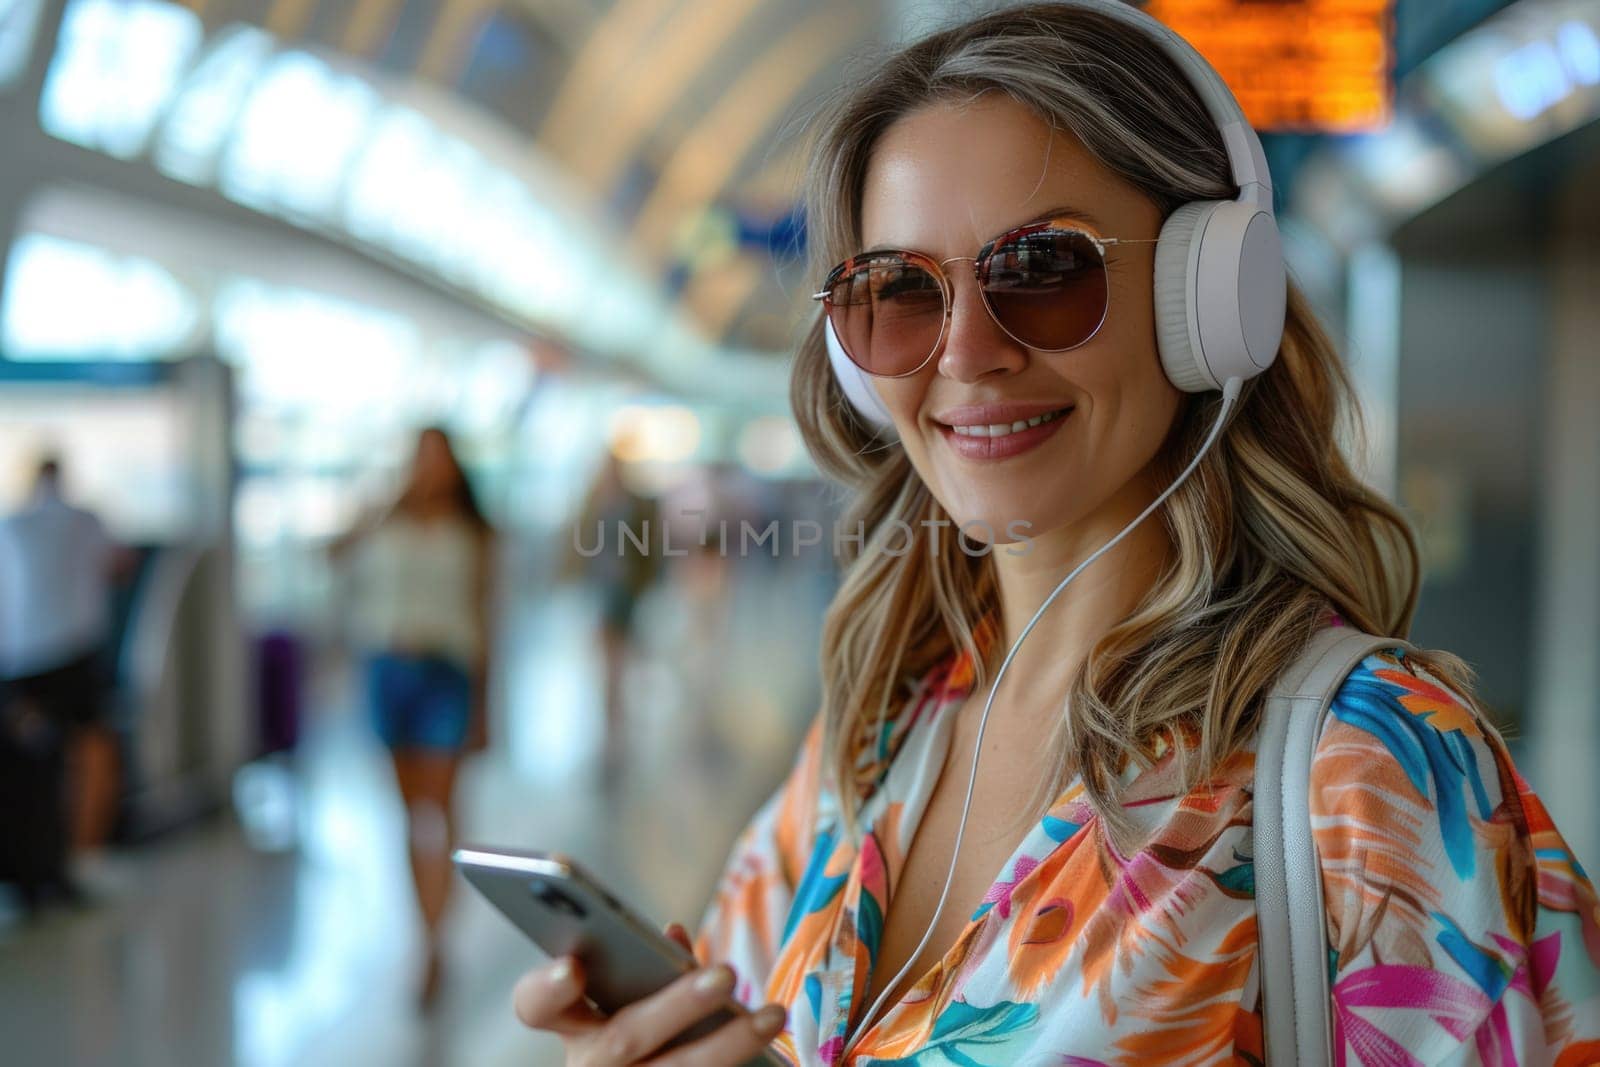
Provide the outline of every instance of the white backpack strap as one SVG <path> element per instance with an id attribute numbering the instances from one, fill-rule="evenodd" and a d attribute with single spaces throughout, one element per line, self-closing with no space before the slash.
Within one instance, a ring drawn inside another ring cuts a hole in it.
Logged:
<path id="1" fill-rule="evenodd" d="M 1264 1014 L 1266 1062 L 1271 1065 L 1332 1063 L 1326 912 L 1310 816 L 1310 770 L 1322 723 L 1337 690 L 1349 671 L 1374 650 L 1409 645 L 1404 639 L 1375 636 L 1347 626 L 1332 626 L 1315 633 L 1302 656 L 1285 671 L 1266 699 L 1257 742 L 1253 807 L 1253 857 L 1258 936 L 1258 964 Z"/>

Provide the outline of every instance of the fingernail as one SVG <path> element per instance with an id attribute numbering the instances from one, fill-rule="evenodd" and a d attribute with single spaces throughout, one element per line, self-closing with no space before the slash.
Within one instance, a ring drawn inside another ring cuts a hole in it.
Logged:
<path id="1" fill-rule="evenodd" d="M 733 986 L 733 976 L 731 970 L 721 964 L 702 972 L 695 980 L 693 984 L 695 992 L 707 995 L 722 995 L 730 992 Z"/>
<path id="2" fill-rule="evenodd" d="M 786 1011 L 783 1006 L 775 1004 L 769 1004 L 753 1014 L 753 1023 L 757 1031 L 764 1036 L 774 1034 L 781 1029 L 786 1019 Z"/>
<path id="3" fill-rule="evenodd" d="M 570 981 L 573 975 L 573 967 L 570 958 L 562 957 L 552 964 L 547 973 L 549 982 L 554 985 L 561 985 Z"/>

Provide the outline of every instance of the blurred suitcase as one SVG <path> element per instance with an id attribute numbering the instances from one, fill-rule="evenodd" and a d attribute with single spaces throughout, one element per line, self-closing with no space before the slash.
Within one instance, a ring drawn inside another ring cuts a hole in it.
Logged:
<path id="1" fill-rule="evenodd" d="M 265 633 L 257 643 L 257 696 L 260 754 L 293 750 L 298 744 L 302 719 L 305 666 L 304 645 L 292 632 L 278 630 Z"/>
<path id="2" fill-rule="evenodd" d="M 61 877 L 66 870 L 66 839 L 64 783 L 65 763 L 64 737 L 60 725 L 41 714 L 37 707 L 0 683 L 0 881 L 25 886 L 35 886 Z"/>

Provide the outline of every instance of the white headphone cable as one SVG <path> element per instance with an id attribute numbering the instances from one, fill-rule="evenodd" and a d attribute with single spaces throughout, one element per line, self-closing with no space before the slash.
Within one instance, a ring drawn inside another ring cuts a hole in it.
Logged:
<path id="1" fill-rule="evenodd" d="M 1065 587 L 1095 560 L 1122 540 L 1126 535 L 1160 506 L 1191 474 L 1211 448 L 1220 432 L 1242 389 L 1242 378 L 1232 377 L 1227 380 L 1222 391 L 1222 404 L 1215 422 L 1200 450 L 1174 482 L 1113 538 L 1076 566 L 1045 600 L 1016 639 L 997 673 L 978 726 L 962 813 L 948 871 L 937 905 L 921 940 L 893 979 L 883 987 L 844 1049 L 840 1059 L 841 1064 L 870 1025 L 877 1011 L 917 960 L 931 936 L 944 907 L 952 881 L 971 806 L 979 763 L 983 736 L 1000 681 L 1019 648 L 1044 612 Z"/>

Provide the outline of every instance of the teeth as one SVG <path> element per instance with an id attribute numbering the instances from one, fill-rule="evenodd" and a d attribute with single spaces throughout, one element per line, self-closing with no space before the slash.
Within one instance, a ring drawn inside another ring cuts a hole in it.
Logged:
<path id="1" fill-rule="evenodd" d="M 954 426 L 953 430 L 959 435 L 981 437 L 998 437 L 1020 432 L 1027 429 L 1055 419 L 1062 415 L 1067 408 L 1007 424 L 998 424 L 971 426 Z"/>

